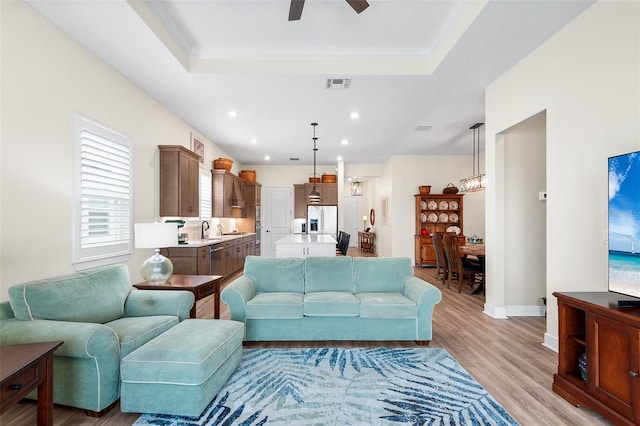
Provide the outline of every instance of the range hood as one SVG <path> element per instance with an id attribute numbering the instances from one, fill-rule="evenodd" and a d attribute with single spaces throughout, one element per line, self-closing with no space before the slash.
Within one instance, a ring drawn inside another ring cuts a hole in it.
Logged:
<path id="1" fill-rule="evenodd" d="M 231 207 L 234 208 L 242 208 L 245 206 L 245 202 L 242 193 L 238 184 L 234 181 L 233 183 L 233 187 L 231 201 Z"/>

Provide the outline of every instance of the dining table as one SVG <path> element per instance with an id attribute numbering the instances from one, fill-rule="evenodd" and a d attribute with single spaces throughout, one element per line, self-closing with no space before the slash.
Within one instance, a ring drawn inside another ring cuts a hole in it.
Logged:
<path id="1" fill-rule="evenodd" d="M 477 288 L 473 290 L 472 294 L 478 294 L 484 292 L 485 277 L 485 244 L 476 244 L 470 243 L 468 244 L 460 245 L 459 247 L 461 255 L 468 256 L 473 256 L 477 258 L 481 266 L 482 272 L 482 279 L 480 284 Z"/>

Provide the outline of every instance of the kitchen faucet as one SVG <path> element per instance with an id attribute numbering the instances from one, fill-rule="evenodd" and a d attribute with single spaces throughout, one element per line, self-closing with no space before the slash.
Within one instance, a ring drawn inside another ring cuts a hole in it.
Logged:
<path id="1" fill-rule="evenodd" d="M 201 239 L 207 239 L 208 237 L 208 231 L 210 227 L 208 222 L 207 221 L 203 221 L 201 227 Z M 207 231 L 206 235 L 205 236 L 205 231 Z M 205 229 L 205 225 L 206 223 L 206 227 Z"/>

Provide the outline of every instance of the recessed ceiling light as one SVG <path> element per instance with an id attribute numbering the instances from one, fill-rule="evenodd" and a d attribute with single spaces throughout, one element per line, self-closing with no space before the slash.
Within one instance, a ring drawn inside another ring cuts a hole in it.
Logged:
<path id="1" fill-rule="evenodd" d="M 249 141 L 253 144 L 257 144 L 257 139 L 253 138 Z"/>
<path id="2" fill-rule="evenodd" d="M 342 145 L 348 145 L 348 143 L 349 143 L 347 139 L 342 139 L 341 142 Z"/>
<path id="3" fill-rule="evenodd" d="M 235 118 L 238 115 L 236 111 L 231 110 L 229 111 L 228 112 L 228 116 Z"/>
<path id="4" fill-rule="evenodd" d="M 342 156 L 339 156 L 335 159 L 338 161 L 342 161 L 343 160 Z"/>
<path id="5" fill-rule="evenodd" d="M 355 111 L 353 112 L 351 112 L 350 117 L 354 120 L 359 118 L 359 113 Z"/>
<path id="6" fill-rule="evenodd" d="M 268 161 L 272 158 L 268 155 L 267 155 L 263 158 Z"/>
<path id="7" fill-rule="evenodd" d="M 353 180 L 350 176 L 347 180 L 350 182 Z"/>

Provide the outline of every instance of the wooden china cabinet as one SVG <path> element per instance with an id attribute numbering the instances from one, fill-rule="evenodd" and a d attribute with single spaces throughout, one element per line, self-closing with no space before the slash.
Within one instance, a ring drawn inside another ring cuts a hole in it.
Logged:
<path id="1" fill-rule="evenodd" d="M 422 267 L 436 265 L 436 258 L 431 236 L 435 232 L 445 232 L 452 227 L 459 229 L 458 244 L 465 245 L 465 239 L 463 229 L 463 194 L 415 194 L 415 258 L 416 266 Z"/>

